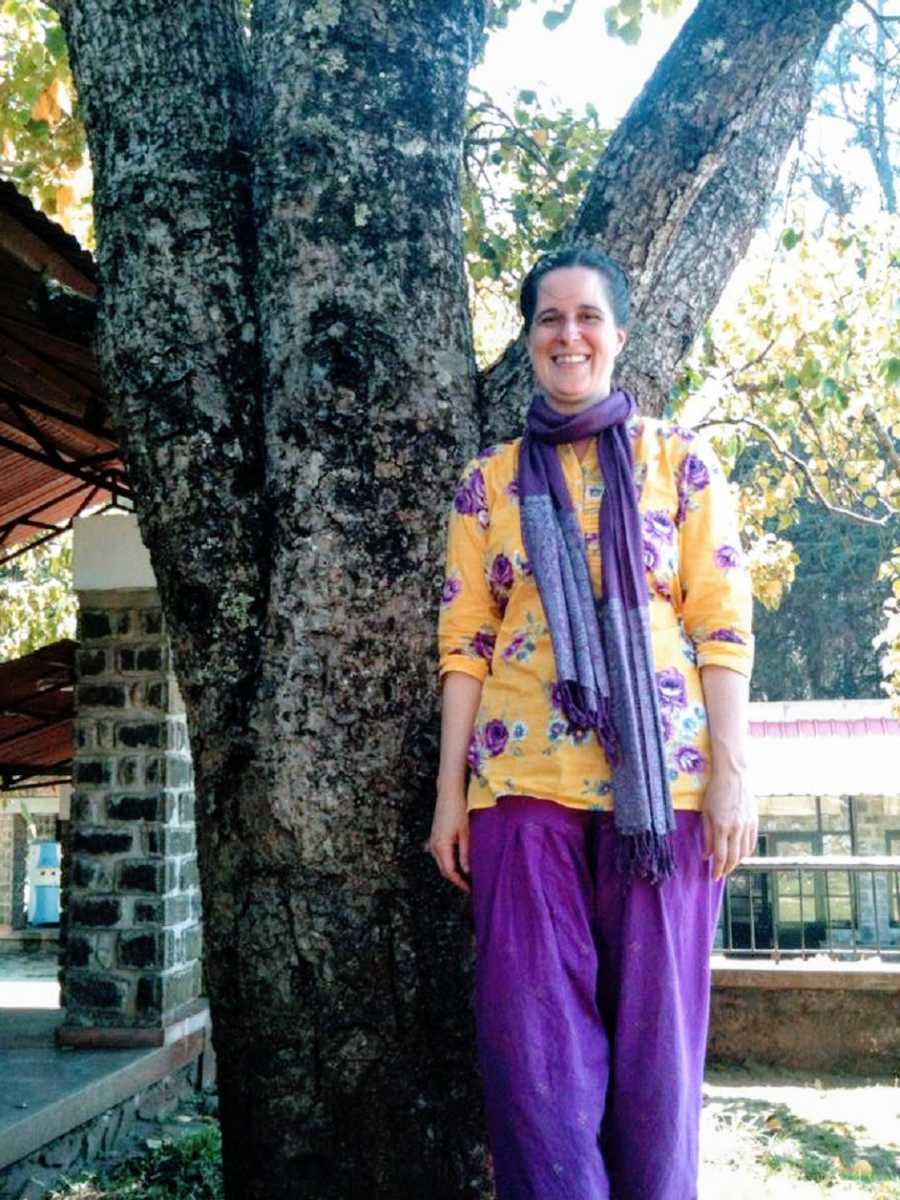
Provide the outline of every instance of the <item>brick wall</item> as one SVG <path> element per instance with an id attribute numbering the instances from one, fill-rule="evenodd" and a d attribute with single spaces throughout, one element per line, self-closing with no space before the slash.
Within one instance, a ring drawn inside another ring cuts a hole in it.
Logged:
<path id="1" fill-rule="evenodd" d="M 63 972 L 63 1000 L 69 1026 L 160 1026 L 176 1010 L 201 993 L 200 895 L 196 861 L 192 772 L 185 717 L 172 670 L 170 649 L 156 592 L 82 593 L 76 675 L 76 715 L 69 869 L 66 880 L 67 929 Z"/>

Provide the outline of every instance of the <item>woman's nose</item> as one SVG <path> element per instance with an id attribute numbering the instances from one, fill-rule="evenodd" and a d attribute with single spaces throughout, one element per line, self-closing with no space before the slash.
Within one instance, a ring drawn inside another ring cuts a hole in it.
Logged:
<path id="1" fill-rule="evenodd" d="M 578 334 L 578 326 L 577 317 L 573 316 L 571 317 L 563 318 L 559 327 L 559 335 L 560 339 L 566 342 L 574 340 Z"/>

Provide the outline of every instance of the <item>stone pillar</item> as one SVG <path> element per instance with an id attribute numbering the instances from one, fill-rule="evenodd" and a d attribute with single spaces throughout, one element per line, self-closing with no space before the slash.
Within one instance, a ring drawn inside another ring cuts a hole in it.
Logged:
<path id="1" fill-rule="evenodd" d="M 0 810 L 0 925 L 15 930 L 24 928 L 26 922 L 24 908 L 24 892 L 28 838 L 26 822 L 20 813 L 5 813 Z"/>
<path id="2" fill-rule="evenodd" d="M 134 565 L 136 524 L 131 516 L 93 516 L 76 524 L 75 580 L 80 606 L 76 685 L 75 751 L 69 844 L 71 860 L 67 876 L 65 949 L 61 983 L 66 1020 L 59 1036 L 61 1043 L 119 1045 L 163 1043 L 166 1028 L 190 1012 L 201 991 L 200 894 L 196 860 L 192 774 L 185 716 L 172 669 L 170 648 L 157 593 L 143 584 L 153 581 L 146 555 Z"/>

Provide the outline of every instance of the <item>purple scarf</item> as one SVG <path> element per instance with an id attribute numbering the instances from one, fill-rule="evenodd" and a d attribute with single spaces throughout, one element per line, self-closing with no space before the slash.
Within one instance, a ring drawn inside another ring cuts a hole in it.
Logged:
<path id="1" fill-rule="evenodd" d="M 644 570 L 641 522 L 633 476 L 633 460 L 626 422 L 637 409 L 631 394 L 620 390 L 571 417 L 554 411 L 540 393 L 533 398 L 520 451 L 518 479 L 523 540 L 545 612 L 555 657 L 559 698 L 571 732 L 595 733 L 611 764 L 619 866 L 628 876 L 641 876 L 655 883 L 671 876 L 675 868 L 671 845 L 675 824 L 669 786 L 649 625 L 649 600 Z M 605 485 L 599 524 L 603 592 L 599 606 L 593 594 L 584 539 L 555 446 L 593 436 L 597 438 L 599 462 Z"/>

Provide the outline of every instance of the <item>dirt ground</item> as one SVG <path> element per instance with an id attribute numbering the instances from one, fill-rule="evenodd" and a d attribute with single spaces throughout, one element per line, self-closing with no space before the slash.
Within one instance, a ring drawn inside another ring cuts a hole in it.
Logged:
<path id="1" fill-rule="evenodd" d="M 752 1064 L 738 1066 L 718 1065 L 707 1070 L 701 1134 L 700 1200 L 801 1200 L 826 1196 L 833 1200 L 900 1200 L 900 1078 L 871 1079 L 812 1075 Z"/>

